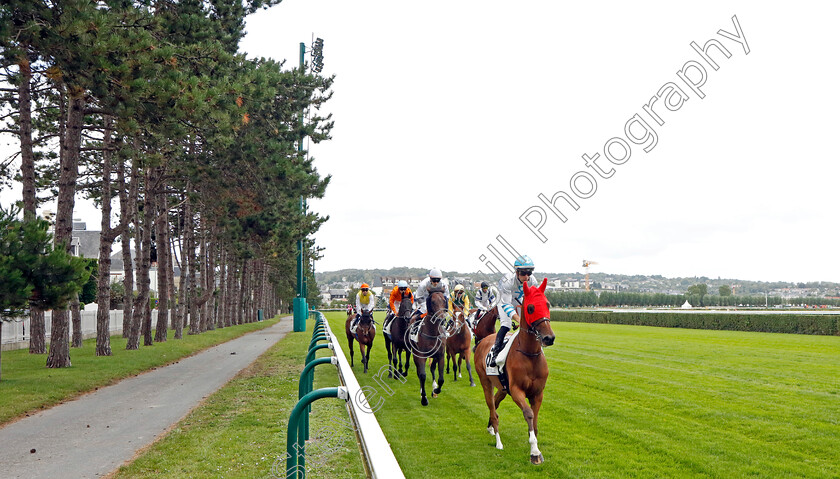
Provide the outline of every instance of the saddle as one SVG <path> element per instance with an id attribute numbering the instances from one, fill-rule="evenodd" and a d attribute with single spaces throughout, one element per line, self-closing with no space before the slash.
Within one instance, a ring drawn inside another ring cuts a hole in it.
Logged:
<path id="1" fill-rule="evenodd" d="M 485 357 L 486 374 L 489 376 L 498 376 L 501 383 L 504 389 L 508 391 L 508 379 L 505 364 L 506 358 L 509 353 L 513 343 L 513 339 L 520 333 L 517 330 L 514 334 L 507 336 L 503 341 L 503 345 L 501 350 L 496 357 L 496 367 L 489 366 L 492 360 L 492 348 Z"/>

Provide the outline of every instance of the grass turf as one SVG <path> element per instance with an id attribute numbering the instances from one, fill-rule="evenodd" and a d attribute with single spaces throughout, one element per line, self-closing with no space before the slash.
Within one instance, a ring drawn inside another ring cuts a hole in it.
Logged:
<path id="1" fill-rule="evenodd" d="M 166 437 L 152 446 L 131 464 L 122 468 L 113 476 L 119 478 L 186 478 L 207 477 L 230 478 L 285 478 L 286 433 L 290 413 L 298 399 L 298 382 L 314 323 L 310 320 L 306 332 L 290 333 L 224 387 L 210 397 L 172 430 Z M 364 471 L 355 435 L 345 424 L 350 421 L 343 401 L 326 398 L 313 403 L 310 424 L 310 441 L 306 446 L 307 478 L 364 478 Z M 338 376 L 333 365 L 316 366 L 314 388 L 338 386 Z M 329 357 L 330 350 L 318 350 L 317 357 Z"/>
<path id="2" fill-rule="evenodd" d="M 419 385 L 413 363 L 406 384 L 393 383 L 393 395 L 388 395 L 372 377 L 387 360 L 381 333 L 375 339 L 369 374 L 363 375 L 357 348 L 355 370 L 361 384 L 378 389 L 386 402 L 376 414 L 407 478 L 446 477 L 630 477 L 840 477 L 840 377 L 840 337 L 660 328 L 651 327 L 553 322 L 557 343 L 546 350 L 550 373 L 539 421 L 539 444 L 547 462 L 540 466 L 530 465 L 527 427 L 519 408 L 507 397 L 500 407 L 500 434 L 506 449 L 499 451 L 486 429 L 488 414 L 480 385 L 471 389 L 466 373 L 455 383 L 449 373 L 440 396 L 427 407 L 420 406 Z M 343 331 L 344 313 L 326 313 L 334 332 Z"/>
<path id="3" fill-rule="evenodd" d="M 140 346 L 139 350 L 125 351 L 126 339 L 117 335 L 111 337 L 112 357 L 95 357 L 95 338 L 84 340 L 82 348 L 70 348 L 72 366 L 68 368 L 49 369 L 45 367 L 47 355 L 32 355 L 26 350 L 3 351 L 1 359 L 2 375 L 0 382 L 0 425 L 28 413 L 47 408 L 61 402 L 120 380 L 173 362 L 207 348 L 230 340 L 252 331 L 271 326 L 278 321 L 278 317 L 269 320 L 218 329 L 195 335 L 184 334 L 182 340 L 174 340 L 174 331 L 170 329 L 167 341 L 149 346 Z"/>

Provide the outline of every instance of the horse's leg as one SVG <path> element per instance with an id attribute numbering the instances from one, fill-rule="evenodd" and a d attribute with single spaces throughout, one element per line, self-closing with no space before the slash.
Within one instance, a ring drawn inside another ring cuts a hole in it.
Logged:
<path id="1" fill-rule="evenodd" d="M 389 353 L 389 378 L 395 377 L 401 373 L 400 369 L 398 367 L 399 349 L 396 343 L 392 342 L 390 346 Z M 394 375 L 391 374 L 392 369 L 394 371 Z"/>
<path id="2" fill-rule="evenodd" d="M 446 350 L 446 373 L 448 374 L 450 371 L 450 349 L 447 345 Z"/>
<path id="3" fill-rule="evenodd" d="M 433 398 L 437 396 L 438 386 L 435 370 L 439 362 L 441 363 L 441 370 L 442 368 L 442 359 L 435 355 L 432 359 L 430 366 L 430 371 L 432 379 L 432 387 L 433 391 L 432 396 Z"/>
<path id="4" fill-rule="evenodd" d="M 462 365 L 464 358 L 465 353 L 463 351 L 459 353 L 458 354 L 457 371 L 459 379 L 461 376 L 462 378 L 462 374 L 463 368 L 462 370 Z"/>
<path id="5" fill-rule="evenodd" d="M 352 336 L 349 336 L 348 339 L 349 348 L 351 359 L 351 367 L 355 366 L 354 365 L 354 350 L 353 346 L 354 340 Z"/>
<path id="6" fill-rule="evenodd" d="M 438 378 L 440 382 L 437 386 L 433 391 L 433 397 L 437 397 L 437 395 L 441 392 L 442 388 L 445 381 L 444 374 L 444 368 L 443 359 L 442 356 L 438 362 Z"/>
<path id="7" fill-rule="evenodd" d="M 466 369 L 467 369 L 470 381 L 470 385 L 471 387 L 475 387 L 476 385 L 473 379 L 471 368 L 470 358 L 472 353 L 471 352 L 471 348 L 470 350 L 469 346 L 465 352 Z"/>
<path id="8" fill-rule="evenodd" d="M 383 335 L 385 343 L 386 350 L 388 357 L 389 371 L 388 378 L 392 378 L 393 377 L 392 373 L 392 369 L 391 365 L 392 361 L 392 349 L 391 342 L 383 332 Z"/>
<path id="9" fill-rule="evenodd" d="M 487 429 L 489 434 L 495 436 L 496 440 L 496 448 L 501 450 L 503 447 L 499 433 L 498 420 L 498 416 L 496 408 L 496 401 L 494 400 L 493 391 L 494 387 L 489 376 L 482 376 L 480 379 L 484 392 L 485 401 L 489 410 L 489 417 Z"/>
<path id="10" fill-rule="evenodd" d="M 426 396 L 425 387 L 426 378 L 425 365 L 425 358 L 417 358 L 415 355 L 415 365 L 417 370 L 417 374 L 421 387 L 421 405 L 426 406 L 429 404 Z"/>
<path id="11" fill-rule="evenodd" d="M 521 408 L 524 417 L 527 423 L 529 432 L 529 442 L 531 447 L 530 452 L 530 459 L 532 464 L 541 464 L 544 460 L 542 455 L 538 448 L 538 444 L 534 424 L 535 415 L 525 395 L 524 391 L 512 384 L 510 388 L 512 400 Z"/>
<path id="12" fill-rule="evenodd" d="M 373 348 L 372 344 L 373 340 L 373 338 L 372 338 L 370 343 L 367 348 L 367 351 L 365 359 L 365 371 L 366 373 L 369 366 L 369 357 Z"/>
<path id="13" fill-rule="evenodd" d="M 407 377 L 408 375 L 409 370 L 411 362 L 412 356 L 410 348 L 406 348 L 404 349 L 405 353 L 405 372 L 404 376 Z"/>
<path id="14" fill-rule="evenodd" d="M 365 344 L 360 341 L 359 340 L 360 354 L 360 358 L 362 362 L 363 366 L 363 373 L 367 374 L 366 352 L 369 346 Z"/>
<path id="15" fill-rule="evenodd" d="M 534 436 L 538 435 L 538 415 L 541 405 L 543 397 L 543 391 L 541 391 L 532 398 L 529 398 L 529 402 L 531 406 L 534 415 L 533 420 Z"/>

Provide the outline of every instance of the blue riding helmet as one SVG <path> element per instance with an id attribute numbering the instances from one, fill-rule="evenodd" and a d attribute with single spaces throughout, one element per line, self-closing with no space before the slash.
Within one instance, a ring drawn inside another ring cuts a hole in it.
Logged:
<path id="1" fill-rule="evenodd" d="M 533 260 L 530 257 L 526 255 L 522 255 L 517 258 L 514 263 L 514 269 L 531 269 L 535 268 Z"/>

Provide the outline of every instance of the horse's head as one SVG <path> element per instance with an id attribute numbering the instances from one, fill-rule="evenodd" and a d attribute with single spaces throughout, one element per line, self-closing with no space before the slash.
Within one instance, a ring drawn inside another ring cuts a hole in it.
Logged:
<path id="1" fill-rule="evenodd" d="M 445 290 L 443 286 L 439 286 L 435 287 L 432 287 L 428 289 L 430 300 L 430 305 L 434 311 L 442 310 L 447 308 L 446 299 L 444 294 Z"/>
<path id="2" fill-rule="evenodd" d="M 412 297 L 406 294 L 406 295 L 402 297 L 398 311 L 397 317 L 404 317 L 410 315 L 412 311 Z"/>
<path id="3" fill-rule="evenodd" d="M 359 320 L 358 327 L 359 331 L 366 333 L 372 327 L 373 319 L 373 313 L 370 311 L 363 311 L 361 315 Z"/>
<path id="4" fill-rule="evenodd" d="M 541 341 L 544 346 L 549 346 L 554 343 L 555 337 L 550 325 L 550 314 L 548 301 L 544 293 L 547 283 L 547 277 L 539 287 L 532 287 L 526 282 L 524 285 L 523 316 L 523 321 L 527 327 L 528 332 L 532 333 Z"/>

